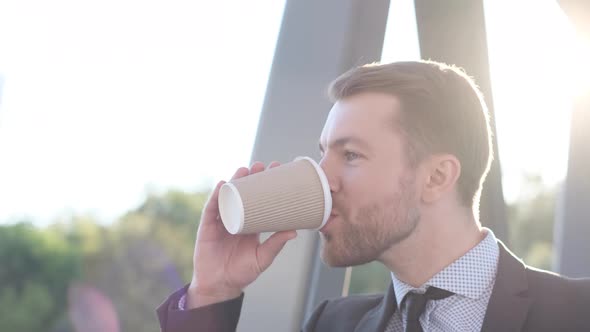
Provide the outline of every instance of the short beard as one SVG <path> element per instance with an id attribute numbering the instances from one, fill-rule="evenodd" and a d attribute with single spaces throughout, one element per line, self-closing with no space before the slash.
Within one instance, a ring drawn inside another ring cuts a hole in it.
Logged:
<path id="1" fill-rule="evenodd" d="M 325 234 L 323 243 L 322 258 L 326 264 L 335 267 L 342 267 L 360 265 L 376 260 L 388 249 L 403 241 L 411 235 L 417 226 L 420 219 L 420 213 L 415 201 L 414 183 L 415 177 L 399 180 L 399 191 L 388 197 L 384 201 L 360 208 L 356 216 L 351 221 L 349 213 L 343 213 L 340 228 L 341 234 Z M 326 248 L 329 244 L 332 248 Z"/>

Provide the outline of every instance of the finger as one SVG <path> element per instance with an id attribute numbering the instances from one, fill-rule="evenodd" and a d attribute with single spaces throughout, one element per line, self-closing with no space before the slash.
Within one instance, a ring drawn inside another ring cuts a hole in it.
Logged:
<path id="1" fill-rule="evenodd" d="M 280 166 L 281 165 L 280 162 L 276 161 L 274 161 L 270 163 L 267 168 L 268 169 Z"/>
<path id="2" fill-rule="evenodd" d="M 219 207 L 218 202 L 219 192 L 222 185 L 225 184 L 225 181 L 219 181 L 214 190 L 210 196 L 204 208 L 204 216 L 208 216 L 202 221 L 207 223 L 207 220 L 215 220 L 219 214 Z"/>
<path id="3" fill-rule="evenodd" d="M 264 164 L 262 162 L 258 162 L 258 161 L 254 163 L 253 163 L 251 167 L 250 168 L 250 174 L 254 174 L 263 171 L 265 168 Z"/>
<path id="4" fill-rule="evenodd" d="M 297 235 L 297 231 L 291 230 L 293 231 L 285 231 L 277 232 L 270 236 L 268 239 L 258 246 L 257 251 L 257 261 L 261 272 L 267 269 L 288 241 L 295 238 Z"/>
<path id="5" fill-rule="evenodd" d="M 240 167 L 234 174 L 231 179 L 230 181 L 236 179 L 246 176 L 249 174 L 249 169 L 245 167 Z"/>

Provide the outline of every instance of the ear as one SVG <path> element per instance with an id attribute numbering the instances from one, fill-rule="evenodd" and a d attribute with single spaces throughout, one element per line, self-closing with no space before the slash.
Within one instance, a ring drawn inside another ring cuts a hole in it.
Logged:
<path id="1" fill-rule="evenodd" d="M 421 197 L 423 202 L 428 203 L 432 203 L 440 199 L 452 191 L 455 190 L 457 182 L 461 173 L 461 165 L 458 159 L 454 155 L 448 154 L 437 154 L 431 156 L 425 164 L 425 172 L 426 180 L 424 183 Z"/>

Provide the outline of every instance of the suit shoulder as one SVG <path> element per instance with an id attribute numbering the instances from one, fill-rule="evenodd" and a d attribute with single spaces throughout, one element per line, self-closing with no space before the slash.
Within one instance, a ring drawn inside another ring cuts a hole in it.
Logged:
<path id="1" fill-rule="evenodd" d="M 323 302 L 318 306 L 310 318 L 309 318 L 303 331 L 347 331 L 357 325 L 357 324 L 367 312 L 379 305 L 383 301 L 384 294 L 363 294 L 361 295 L 353 295 L 330 299 Z"/>
<path id="2" fill-rule="evenodd" d="M 556 291 L 563 292 L 572 292 L 580 293 L 580 295 L 588 295 L 590 292 L 590 278 L 570 278 L 553 272 L 535 268 L 534 267 L 526 266 L 527 277 L 531 291 L 548 292 L 552 292 Z"/>
<path id="3" fill-rule="evenodd" d="M 346 296 L 334 298 L 327 300 L 330 305 L 343 305 L 348 306 L 353 305 L 366 305 L 370 303 L 379 303 L 383 298 L 385 294 L 355 294 Z"/>
<path id="4" fill-rule="evenodd" d="M 343 297 L 341 297 L 328 300 L 324 309 L 324 313 L 328 315 L 333 314 L 340 316 L 346 313 L 353 315 L 357 314 L 361 316 L 371 309 L 380 304 L 385 294 L 356 294 Z"/>
<path id="5" fill-rule="evenodd" d="M 528 291 L 531 302 L 530 318 L 534 321 L 541 322 L 551 325 L 552 322 L 562 322 L 559 324 L 570 324 L 573 330 L 588 330 L 590 327 L 587 321 L 587 309 L 590 305 L 590 279 L 579 279 L 569 278 L 552 272 L 534 268 L 527 266 L 526 270 L 529 287 Z"/>

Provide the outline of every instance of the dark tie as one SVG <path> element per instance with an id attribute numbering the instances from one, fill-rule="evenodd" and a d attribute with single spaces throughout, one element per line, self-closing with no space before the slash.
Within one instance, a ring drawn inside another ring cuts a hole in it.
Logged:
<path id="1" fill-rule="evenodd" d="M 407 311 L 406 332 L 424 332 L 419 322 L 419 318 L 424 311 L 428 300 L 441 300 L 454 294 L 454 293 L 435 287 L 429 287 L 424 294 L 420 294 L 412 292 L 406 294 L 405 299 Z"/>

